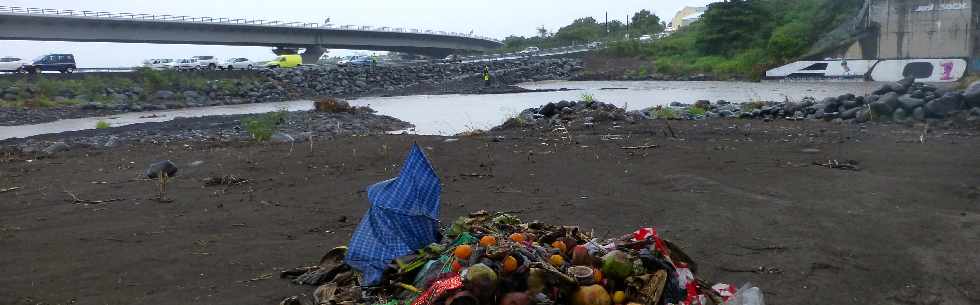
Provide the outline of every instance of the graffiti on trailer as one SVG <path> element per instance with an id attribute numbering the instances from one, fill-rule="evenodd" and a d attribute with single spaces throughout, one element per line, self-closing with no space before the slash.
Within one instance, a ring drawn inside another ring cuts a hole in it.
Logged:
<path id="1" fill-rule="evenodd" d="M 940 79 L 945 81 L 952 80 L 954 79 L 952 75 L 952 72 L 954 67 L 954 63 L 952 62 L 944 62 L 939 66 L 943 67 L 943 73 Z"/>
<path id="2" fill-rule="evenodd" d="M 917 7 L 912 10 L 914 12 L 925 12 L 934 11 L 959 10 L 970 9 L 970 1 L 963 1 L 961 2 L 947 3 L 939 4 L 938 7 L 934 4 L 926 5 L 921 5 Z"/>

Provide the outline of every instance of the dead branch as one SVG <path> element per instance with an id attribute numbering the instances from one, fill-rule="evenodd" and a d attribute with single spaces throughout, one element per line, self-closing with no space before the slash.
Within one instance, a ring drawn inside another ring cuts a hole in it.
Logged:
<path id="1" fill-rule="evenodd" d="M 653 145 L 634 146 L 620 147 L 620 149 L 629 150 L 643 150 L 647 149 L 658 148 L 659 146 L 655 144 Z"/>
<path id="2" fill-rule="evenodd" d="M 0 193 L 4 193 L 18 190 L 22 188 L 23 187 L 12 187 L 10 188 L 0 189 Z"/>
<path id="3" fill-rule="evenodd" d="M 66 201 L 72 202 L 74 204 L 89 204 L 94 205 L 121 201 L 125 200 L 120 198 L 104 200 L 87 200 L 81 199 L 75 194 L 69 191 L 65 190 L 64 192 L 69 195 L 71 199 Z"/>

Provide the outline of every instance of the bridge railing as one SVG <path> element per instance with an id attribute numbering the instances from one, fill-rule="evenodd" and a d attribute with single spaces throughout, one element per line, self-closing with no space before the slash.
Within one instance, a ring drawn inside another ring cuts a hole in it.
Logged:
<path id="1" fill-rule="evenodd" d="M 183 16 L 128 13 L 117 13 L 101 11 L 75 10 L 65 10 L 12 6 L 0 6 L 0 14 L 13 14 L 59 16 L 116 19 L 143 20 L 149 20 L 167 22 L 209 23 L 285 27 L 320 29 L 338 29 L 377 32 L 392 32 L 448 36 L 463 37 L 499 42 L 500 40 L 489 37 L 464 33 L 387 27 L 359 26 L 350 25 L 336 26 L 329 24 L 298 22 L 285 22 L 273 20 L 253 20 L 249 19 Z"/>

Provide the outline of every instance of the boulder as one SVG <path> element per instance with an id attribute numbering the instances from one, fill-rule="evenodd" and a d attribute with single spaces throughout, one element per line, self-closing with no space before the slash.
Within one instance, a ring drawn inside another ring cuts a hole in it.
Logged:
<path id="1" fill-rule="evenodd" d="M 843 119 L 852 119 L 856 117 L 858 112 L 864 109 L 860 107 L 856 107 L 845 111 L 840 113 L 840 118 Z"/>
<path id="2" fill-rule="evenodd" d="M 980 107 L 980 81 L 974 81 L 963 93 L 964 102 L 971 107 Z"/>
<path id="3" fill-rule="evenodd" d="M 908 120 L 908 113 L 906 110 L 899 108 L 892 113 L 891 119 L 896 122 L 902 123 Z"/>
<path id="4" fill-rule="evenodd" d="M 881 95 L 891 92 L 891 86 L 887 84 L 883 84 L 879 86 L 872 92 L 872 94 L 877 95 Z"/>
<path id="5" fill-rule="evenodd" d="M 871 116 L 870 115 L 870 111 L 865 108 L 862 108 L 857 111 L 855 119 L 855 122 L 860 123 L 864 123 L 870 120 Z"/>
<path id="6" fill-rule="evenodd" d="M 842 102 L 842 106 L 846 109 L 849 109 L 857 107 L 861 105 L 862 104 L 857 101 L 852 99 L 847 99 L 849 100 L 845 100 Z"/>
<path id="7" fill-rule="evenodd" d="M 950 113 L 963 109 L 963 105 L 959 94 L 953 93 L 948 93 L 940 98 L 931 101 L 925 104 L 925 111 L 929 116 L 938 117 L 943 117 Z"/>
<path id="8" fill-rule="evenodd" d="M 165 173 L 169 177 L 174 177 L 177 175 L 178 169 L 176 165 L 172 161 L 168 160 L 153 162 L 144 172 L 144 176 L 147 178 L 154 179 L 161 177 Z"/>
<path id="9" fill-rule="evenodd" d="M 176 96 L 175 95 L 172 91 L 164 90 L 160 90 L 155 93 L 153 97 L 158 100 L 168 100 L 172 99 Z"/>
<path id="10" fill-rule="evenodd" d="M 878 102 L 871 103 L 870 106 L 872 110 L 876 114 L 880 115 L 881 116 L 887 115 L 892 113 L 897 110 L 887 103 L 883 101 L 876 101 Z M 897 108 L 900 109 L 902 108 Z"/>
<path id="11" fill-rule="evenodd" d="M 922 99 L 913 97 L 911 94 L 907 94 L 899 97 L 898 100 L 900 107 L 906 110 L 912 110 L 918 107 L 923 106 L 926 102 Z"/>
<path id="12" fill-rule="evenodd" d="M 63 142 L 55 142 L 50 145 L 41 151 L 45 154 L 48 155 L 52 155 L 61 152 L 70 150 L 70 146 L 67 144 Z"/>
<path id="13" fill-rule="evenodd" d="M 917 107 L 919 108 L 915 108 L 912 112 L 912 118 L 916 120 L 917 121 L 924 121 L 926 117 L 926 112 L 924 108 L 925 107 Z"/>
<path id="14" fill-rule="evenodd" d="M 878 100 L 878 102 L 882 102 L 887 104 L 893 109 L 898 108 L 901 106 L 899 101 L 898 99 L 900 95 L 898 93 L 894 92 L 890 92 L 886 94 L 881 96 Z"/>
<path id="15" fill-rule="evenodd" d="M 277 132 L 271 136 L 269 140 L 271 143 L 280 144 L 290 144 L 295 142 L 295 138 L 290 135 L 286 133 L 281 132 Z"/>

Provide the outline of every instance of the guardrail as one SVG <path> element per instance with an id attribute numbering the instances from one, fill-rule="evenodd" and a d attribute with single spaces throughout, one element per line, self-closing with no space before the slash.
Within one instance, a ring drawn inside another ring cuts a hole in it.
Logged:
<path id="1" fill-rule="evenodd" d="M 500 40 L 489 37 L 463 33 L 414 29 L 348 25 L 336 26 L 332 24 L 309 23 L 303 22 L 285 22 L 274 20 L 250 19 L 236 18 L 194 17 L 188 16 L 123 13 L 117 13 L 101 11 L 75 10 L 65 10 L 11 6 L 0 6 L 0 13 L 28 15 L 38 15 L 98 18 L 121 20 L 147 20 L 165 22 L 204 23 L 263 26 L 291 27 L 296 28 L 325 29 L 364 31 L 369 32 L 391 32 L 462 37 L 501 42 Z"/>

